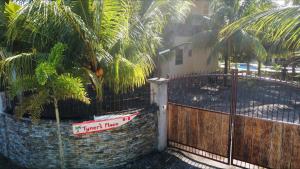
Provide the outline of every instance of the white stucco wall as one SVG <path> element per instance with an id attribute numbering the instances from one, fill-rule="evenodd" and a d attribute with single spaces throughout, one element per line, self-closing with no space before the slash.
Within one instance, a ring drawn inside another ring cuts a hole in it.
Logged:
<path id="1" fill-rule="evenodd" d="M 193 48 L 191 44 L 190 45 L 186 45 L 178 47 L 178 48 L 183 49 L 183 64 L 179 65 L 175 65 L 175 51 L 173 51 L 171 55 L 167 61 L 162 61 L 161 65 L 162 75 L 163 77 L 176 75 L 181 75 L 193 73 L 207 72 L 211 72 L 216 71 L 218 65 L 218 61 L 215 57 L 209 64 L 207 61 L 210 53 L 209 49 L 201 49 Z M 176 37 L 175 36 L 174 41 L 175 46 L 182 43 L 182 42 L 186 42 L 191 38 L 189 37 Z M 192 57 L 188 56 L 189 49 L 192 49 Z"/>
<path id="2" fill-rule="evenodd" d="M 206 72 L 212 72 L 217 70 L 218 64 L 218 60 L 216 59 L 212 60 L 209 64 L 207 61 L 210 52 L 209 49 L 201 49 L 193 48 L 191 44 L 186 44 L 177 48 L 183 49 L 183 64 L 179 65 L 175 65 L 175 49 L 171 54 L 171 56 L 169 56 L 167 61 L 165 60 L 160 63 L 161 74 L 164 78 L 167 75 L 173 76 L 174 75 L 180 75 L 193 73 Z M 169 44 L 174 47 L 187 42 L 191 42 L 191 37 L 192 39 L 193 34 L 192 26 L 198 25 L 202 22 L 197 21 L 197 17 L 192 17 L 196 20 L 192 20 L 191 24 L 183 24 L 179 26 L 174 25 L 170 26 L 170 29 L 174 28 L 172 33 L 169 37 Z M 209 0 L 194 0 L 194 6 L 191 11 L 191 16 L 204 16 L 202 15 L 208 16 L 210 13 Z M 189 49 L 192 49 L 192 55 L 191 57 L 188 55 Z"/>

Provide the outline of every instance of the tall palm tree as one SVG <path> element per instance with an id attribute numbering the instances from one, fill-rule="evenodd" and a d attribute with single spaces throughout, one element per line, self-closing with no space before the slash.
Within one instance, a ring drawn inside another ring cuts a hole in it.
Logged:
<path id="1" fill-rule="evenodd" d="M 30 44 L 30 47 L 42 52 L 49 52 L 49 47 L 58 42 L 63 42 L 69 46 L 63 61 L 66 67 L 73 71 L 83 74 L 87 74 L 94 85 L 98 94 L 101 93 L 102 85 L 105 84 L 116 92 L 126 91 L 138 86 L 143 85 L 155 66 L 152 60 L 156 55 L 156 50 L 161 41 L 160 35 L 168 21 L 174 19 L 179 20 L 183 20 L 192 4 L 190 0 L 155 0 L 151 1 L 141 0 L 59 0 L 52 1 L 40 0 L 36 0 L 21 5 L 19 9 L 13 10 L 6 10 L 6 14 L 8 20 L 7 33 L 8 41 L 14 52 L 15 50 L 15 42 L 21 42 L 25 44 Z M 27 57 L 27 61 L 33 58 Z M 10 6 L 6 4 L 6 9 Z"/>
<path id="2" fill-rule="evenodd" d="M 244 16 L 250 15 L 251 13 L 255 12 L 269 8 L 272 4 L 270 0 L 243 0 L 214 0 L 210 2 L 213 13 L 211 16 L 206 19 L 208 24 L 208 29 L 204 31 L 199 33 L 193 37 L 194 44 L 200 44 L 196 47 L 208 48 L 212 48 L 208 62 L 213 58 L 217 56 L 221 56 L 225 62 L 224 73 L 227 74 L 228 72 L 229 62 L 230 58 L 235 58 L 236 61 L 240 56 L 245 55 L 249 57 L 256 56 L 258 60 L 262 60 L 268 55 L 263 45 L 257 37 L 252 35 L 250 31 L 248 31 L 241 29 L 237 31 L 229 37 L 225 39 L 219 39 L 218 36 L 221 30 L 226 26 L 232 23 L 240 18 Z"/>

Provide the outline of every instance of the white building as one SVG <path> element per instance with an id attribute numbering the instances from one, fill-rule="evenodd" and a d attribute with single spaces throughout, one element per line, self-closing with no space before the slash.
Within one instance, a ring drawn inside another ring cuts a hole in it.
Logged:
<path id="1" fill-rule="evenodd" d="M 193 35 L 201 31 L 201 19 L 203 19 L 203 16 L 207 16 L 210 14 L 209 5 L 209 0 L 194 0 L 195 5 L 192 9 L 191 13 L 186 22 L 187 23 L 174 23 L 168 26 L 166 33 L 166 40 L 168 44 L 172 49 L 171 56 L 167 60 L 161 61 L 160 65 L 161 75 L 163 77 L 175 75 L 179 75 L 195 73 L 204 72 L 212 72 L 216 70 L 218 65 L 217 59 L 213 60 L 208 63 L 207 61 L 209 54 L 209 49 L 201 49 L 193 48 L 193 45 L 186 42 L 190 42 Z"/>

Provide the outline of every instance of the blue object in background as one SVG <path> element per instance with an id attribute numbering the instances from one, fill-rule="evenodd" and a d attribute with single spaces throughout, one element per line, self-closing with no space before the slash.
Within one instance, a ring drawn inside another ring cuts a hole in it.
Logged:
<path id="1" fill-rule="evenodd" d="M 241 70 L 247 70 L 247 64 L 245 63 L 238 63 L 238 69 Z M 257 66 L 250 65 L 250 71 L 257 71 L 258 70 Z"/>

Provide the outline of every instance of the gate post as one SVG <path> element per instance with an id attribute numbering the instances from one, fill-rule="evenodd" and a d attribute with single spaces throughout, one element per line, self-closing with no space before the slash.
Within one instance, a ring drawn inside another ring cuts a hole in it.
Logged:
<path id="1" fill-rule="evenodd" d="M 150 82 L 151 94 L 151 103 L 156 103 L 159 108 L 158 113 L 157 111 L 158 123 L 158 145 L 157 147 L 158 151 L 163 151 L 167 146 L 167 123 L 168 125 L 167 118 L 167 110 L 166 112 L 167 104 L 167 89 L 168 79 L 162 78 L 153 78 L 148 80 Z"/>

